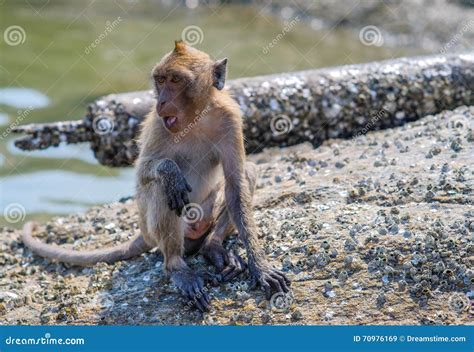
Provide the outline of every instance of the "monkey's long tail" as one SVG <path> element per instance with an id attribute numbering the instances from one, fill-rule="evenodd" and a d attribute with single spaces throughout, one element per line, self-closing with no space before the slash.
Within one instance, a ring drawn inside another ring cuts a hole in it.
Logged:
<path id="1" fill-rule="evenodd" d="M 126 242 L 113 247 L 88 251 L 78 251 L 62 248 L 58 246 L 46 244 L 37 239 L 31 235 L 37 226 L 35 222 L 28 222 L 23 226 L 22 240 L 25 245 L 35 253 L 42 257 L 66 263 L 82 266 L 91 266 L 99 262 L 113 263 L 117 261 L 124 260 L 137 256 L 151 249 L 149 245 L 146 244 L 142 235 L 138 235 Z"/>

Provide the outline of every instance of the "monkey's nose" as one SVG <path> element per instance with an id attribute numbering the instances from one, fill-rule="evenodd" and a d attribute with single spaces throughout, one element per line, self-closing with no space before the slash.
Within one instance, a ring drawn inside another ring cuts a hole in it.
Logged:
<path id="1" fill-rule="evenodd" d="M 162 102 L 158 102 L 157 110 L 159 114 L 162 112 L 165 107 L 166 103 L 166 101 L 160 101 Z"/>

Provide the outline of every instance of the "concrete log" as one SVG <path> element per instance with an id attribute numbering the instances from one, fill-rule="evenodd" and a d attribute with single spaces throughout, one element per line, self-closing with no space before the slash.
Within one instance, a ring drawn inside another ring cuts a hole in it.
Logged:
<path id="1" fill-rule="evenodd" d="M 309 142 L 316 147 L 329 138 L 346 138 L 372 130 L 398 126 L 424 116 L 462 105 L 472 105 L 474 101 L 474 52 L 462 54 L 430 56 L 398 59 L 354 65 L 232 80 L 227 83 L 227 88 L 237 100 L 243 112 L 244 128 L 247 143 L 246 148 L 249 153 L 261 151 L 264 147 L 293 145 L 303 142 Z M 107 95 L 91 104 L 83 121 L 60 122 L 55 124 L 20 126 L 15 131 L 28 135 L 15 141 L 15 145 L 24 150 L 42 149 L 59 145 L 61 141 L 68 143 L 89 142 L 99 162 L 109 166 L 130 166 L 137 156 L 138 152 L 135 140 L 139 131 L 139 124 L 154 105 L 154 97 L 151 91 Z"/>

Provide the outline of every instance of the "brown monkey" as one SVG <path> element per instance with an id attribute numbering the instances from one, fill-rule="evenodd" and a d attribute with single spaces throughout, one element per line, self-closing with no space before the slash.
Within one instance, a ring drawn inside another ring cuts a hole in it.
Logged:
<path id="1" fill-rule="evenodd" d="M 231 279 L 243 271 L 245 264 L 238 255 L 226 251 L 222 244 L 225 238 L 236 230 L 247 251 L 248 265 L 253 287 L 258 284 L 265 290 L 267 299 L 271 297 L 272 291 L 288 292 L 290 282 L 281 271 L 271 268 L 258 241 L 256 225 L 254 221 L 251 202 L 256 180 L 255 164 L 246 163 L 240 110 L 238 105 L 224 89 L 227 59 L 213 62 L 207 54 L 188 46 L 183 41 L 176 41 L 174 50 L 165 56 L 153 69 L 152 76 L 157 100 L 157 104 L 144 121 L 139 142 L 140 152 L 136 167 L 137 187 L 136 197 L 138 206 L 141 235 L 118 247 L 89 252 L 66 251 L 58 247 L 42 244 L 31 236 L 32 224 L 26 224 L 23 239 L 25 244 L 38 254 L 50 258 L 81 265 L 90 265 L 100 261 L 111 262 L 128 258 L 154 247 L 158 247 L 163 251 L 166 269 L 175 285 L 202 310 L 208 309 L 209 298 L 203 290 L 207 274 L 192 272 L 183 259 L 184 253 L 198 250 L 220 271 L 223 282 Z M 199 212 L 197 221 L 190 221 L 187 217 L 193 206 Z"/>

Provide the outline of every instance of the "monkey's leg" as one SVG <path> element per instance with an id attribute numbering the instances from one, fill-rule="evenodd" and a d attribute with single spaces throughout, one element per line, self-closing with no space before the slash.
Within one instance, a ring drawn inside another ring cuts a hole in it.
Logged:
<path id="1" fill-rule="evenodd" d="M 146 227 L 143 232 L 148 238 L 149 242 L 157 243 L 164 256 L 164 267 L 172 282 L 181 292 L 185 297 L 192 301 L 197 308 L 202 311 L 208 310 L 209 304 L 209 297 L 205 288 L 206 282 L 211 279 L 210 275 L 192 271 L 187 265 L 183 258 L 184 250 L 184 234 L 185 224 L 182 218 L 177 215 L 174 209 L 170 209 L 167 199 L 164 195 L 164 191 L 163 186 L 156 184 L 149 187 L 146 192 L 142 192 L 141 196 L 138 200 L 139 207 L 145 211 L 146 217 L 143 226 Z"/>
<path id="2" fill-rule="evenodd" d="M 223 246 L 223 242 L 227 237 L 236 231 L 230 219 L 225 202 L 224 187 L 223 183 L 217 191 L 215 211 L 215 225 L 210 233 L 206 238 L 200 252 L 221 272 L 223 281 L 229 281 L 245 270 L 245 263 L 234 251 L 228 252 Z M 247 161 L 245 171 L 247 180 L 252 197 L 255 191 L 257 175 L 257 166 L 253 163 Z"/>
<path id="3" fill-rule="evenodd" d="M 211 280 L 211 276 L 207 274 L 194 272 L 188 267 L 183 258 L 184 242 L 184 225 L 182 219 L 177 217 L 174 213 L 170 213 L 170 217 L 175 217 L 172 221 L 168 220 L 168 225 L 173 224 L 166 229 L 161 226 L 159 228 L 163 231 L 160 235 L 160 247 L 162 248 L 165 260 L 165 267 L 170 276 L 171 281 L 182 293 L 186 297 L 194 303 L 199 310 L 204 311 L 208 310 L 210 300 L 206 283 Z"/>

